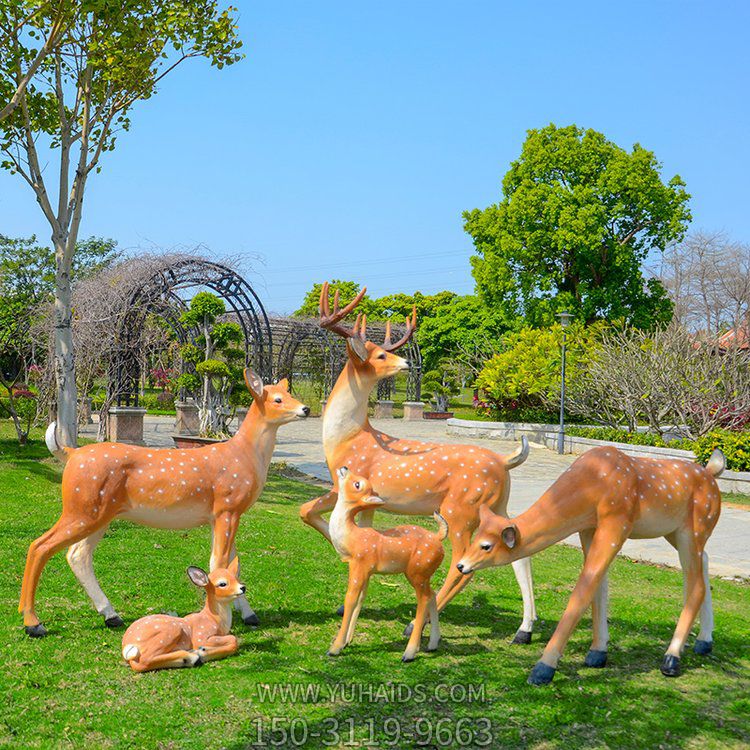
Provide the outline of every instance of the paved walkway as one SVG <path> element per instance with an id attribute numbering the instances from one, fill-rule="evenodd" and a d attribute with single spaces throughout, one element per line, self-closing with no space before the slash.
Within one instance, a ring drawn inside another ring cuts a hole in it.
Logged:
<path id="1" fill-rule="evenodd" d="M 738 576 L 750 578 L 750 511 L 737 508 L 724 507 L 718 524 L 707 546 L 712 574 L 731 577 Z M 525 463 L 511 472 L 512 482 L 509 509 L 510 515 L 517 515 L 529 507 L 576 458 L 569 455 L 561 456 L 544 448 L 532 447 L 531 454 Z M 303 472 L 327 482 L 331 480 L 325 464 L 321 440 L 321 420 L 316 417 L 280 428 L 274 459 L 285 462 Z M 517 447 L 516 443 L 485 438 L 470 438 L 447 435 L 445 425 L 438 422 L 407 422 L 396 419 L 373 422 L 375 426 L 392 435 L 437 442 L 470 444 L 488 447 L 501 453 L 510 453 Z M 663 539 L 649 540 L 627 540 L 622 553 L 628 557 L 677 567 L 679 563 L 675 550 Z M 145 421 L 145 439 L 148 445 L 171 447 L 174 421 L 171 417 L 146 416 Z M 576 546 L 580 546 L 577 535 L 565 541 Z M 95 434 L 95 426 L 91 426 L 83 432 Z"/>

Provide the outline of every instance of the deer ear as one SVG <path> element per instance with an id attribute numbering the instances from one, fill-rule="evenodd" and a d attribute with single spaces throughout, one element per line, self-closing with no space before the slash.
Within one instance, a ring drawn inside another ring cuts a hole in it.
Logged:
<path id="1" fill-rule="evenodd" d="M 346 479 L 345 478 L 349 472 L 349 471 L 348 467 L 344 466 L 337 469 L 337 475 L 340 480 Z"/>
<path id="2" fill-rule="evenodd" d="M 283 389 L 288 392 L 289 390 L 289 383 L 287 378 L 282 378 L 282 379 L 278 381 L 277 386 Z"/>
<path id="3" fill-rule="evenodd" d="M 232 575 L 237 576 L 239 571 L 239 557 L 235 556 L 229 564 L 228 569 Z"/>
<path id="4" fill-rule="evenodd" d="M 249 368 L 244 368 L 244 378 L 248 390 L 256 401 L 263 401 L 264 386 L 263 382 L 259 376 Z"/>
<path id="5" fill-rule="evenodd" d="M 503 529 L 501 533 L 501 537 L 503 542 L 509 549 L 513 549 L 516 545 L 517 541 L 517 529 L 513 524 Z"/>
<path id="6" fill-rule="evenodd" d="M 191 566 L 187 568 L 187 574 L 193 584 L 199 587 L 206 587 L 209 582 L 208 574 L 202 569 L 196 566 Z"/>
<path id="7" fill-rule="evenodd" d="M 368 358 L 368 354 L 367 349 L 363 340 L 355 336 L 347 339 L 347 345 L 349 352 L 354 354 L 360 361 L 365 362 Z"/>

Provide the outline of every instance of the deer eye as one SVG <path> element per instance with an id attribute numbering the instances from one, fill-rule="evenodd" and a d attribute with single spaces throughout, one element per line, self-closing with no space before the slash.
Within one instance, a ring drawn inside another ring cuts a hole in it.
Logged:
<path id="1" fill-rule="evenodd" d="M 490 551 L 493 546 L 492 542 L 486 541 L 485 541 L 480 543 L 480 548 L 485 551 Z"/>
<path id="2" fill-rule="evenodd" d="M 277 396 L 274 398 L 274 402 L 277 403 L 281 403 L 283 399 L 282 398 L 281 396 Z"/>
<path id="3" fill-rule="evenodd" d="M 222 588 L 227 586 L 227 582 L 225 581 L 221 581 L 218 583 L 218 587 L 222 587 Z"/>
<path id="4" fill-rule="evenodd" d="M 386 354 L 384 351 L 383 353 L 379 354 L 377 358 L 381 360 L 385 360 L 387 355 Z"/>
<path id="5" fill-rule="evenodd" d="M 361 485 L 359 481 L 356 481 L 354 484 L 354 488 L 357 490 L 359 490 Z"/>

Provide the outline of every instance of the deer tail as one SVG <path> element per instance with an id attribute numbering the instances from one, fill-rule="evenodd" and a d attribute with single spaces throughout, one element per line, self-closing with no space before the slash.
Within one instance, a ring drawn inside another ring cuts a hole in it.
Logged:
<path id="1" fill-rule="evenodd" d="M 505 457 L 505 467 L 509 470 L 518 466 L 525 462 L 529 454 L 529 444 L 526 436 L 521 436 L 521 446 L 512 453 L 506 456 Z"/>
<path id="2" fill-rule="evenodd" d="M 137 660 L 140 656 L 140 651 L 138 647 L 134 644 L 127 644 L 123 647 L 122 654 L 124 660 L 129 661 Z"/>
<path id="3" fill-rule="evenodd" d="M 57 440 L 56 433 L 56 421 L 52 421 L 47 428 L 45 435 L 45 442 L 50 453 L 56 457 L 63 465 L 67 463 L 69 455 L 72 451 L 72 449 L 60 446 Z"/>
<path id="4" fill-rule="evenodd" d="M 715 477 L 720 476 L 726 468 L 726 459 L 722 451 L 717 448 L 713 452 L 705 468 Z"/>
<path id="5" fill-rule="evenodd" d="M 447 537 L 449 532 L 449 528 L 447 522 L 443 516 L 439 512 L 435 511 L 433 515 L 434 519 L 438 525 L 438 533 L 437 533 L 439 540 L 443 540 Z"/>

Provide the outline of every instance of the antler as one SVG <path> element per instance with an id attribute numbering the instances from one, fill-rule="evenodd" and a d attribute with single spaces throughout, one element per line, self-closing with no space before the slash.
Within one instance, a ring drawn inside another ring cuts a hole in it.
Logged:
<path id="1" fill-rule="evenodd" d="M 358 334 L 360 317 L 359 314 L 352 330 L 341 324 L 341 322 L 359 303 L 367 292 L 364 286 L 351 302 L 346 305 L 343 309 L 339 310 L 339 289 L 336 289 L 334 296 L 334 308 L 332 314 L 330 310 L 329 297 L 329 282 L 324 282 L 322 286 L 319 304 L 320 322 L 321 327 L 336 333 L 346 338 L 352 338 Z"/>
<path id="2" fill-rule="evenodd" d="M 391 342 L 391 324 L 389 320 L 387 323 L 385 336 L 382 348 L 390 352 L 396 351 L 408 342 L 413 335 L 416 329 L 416 307 L 414 304 L 411 316 L 407 317 L 406 324 L 406 331 L 401 339 L 394 343 Z"/>

